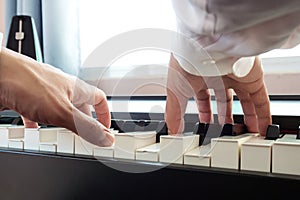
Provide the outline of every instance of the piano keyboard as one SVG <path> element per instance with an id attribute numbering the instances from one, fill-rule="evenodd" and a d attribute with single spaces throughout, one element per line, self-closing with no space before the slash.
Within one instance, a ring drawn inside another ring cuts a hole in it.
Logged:
<path id="1" fill-rule="evenodd" d="M 248 171 L 254 171 L 271 173 L 286 174 L 300 176 L 300 143 L 299 134 L 280 134 L 279 125 L 270 125 L 266 137 L 262 137 L 258 133 L 236 132 L 237 126 L 240 131 L 243 125 L 239 124 L 231 125 L 227 124 L 222 127 L 216 124 L 208 125 L 197 123 L 194 125 L 193 132 L 186 132 L 180 135 L 167 135 L 167 130 L 163 121 L 152 122 L 160 128 L 165 127 L 163 134 L 161 130 L 149 130 L 129 131 L 129 127 L 134 127 L 134 121 L 123 121 L 122 131 L 111 128 L 111 130 L 115 137 L 115 142 L 112 147 L 102 147 L 96 146 L 86 141 L 79 136 L 66 129 L 58 127 L 35 128 L 25 128 L 21 125 L 13 125 L 5 124 L 0 125 L 0 148 L 17 149 L 27 151 L 37 151 L 41 153 L 46 153 L 48 152 L 61 154 L 84 155 L 109 158 L 114 159 L 124 159 L 140 161 L 157 162 L 167 164 L 176 164 L 228 169 Z M 205 130 L 198 126 L 207 126 Z M 148 124 L 146 121 L 140 123 Z M 152 123 L 152 129 L 155 127 Z M 162 134 L 157 137 L 158 133 Z"/>
<path id="2" fill-rule="evenodd" d="M 169 136 L 161 113 L 152 113 L 150 118 L 149 113 L 112 113 L 112 124 L 111 129 L 116 139 L 113 147 L 99 147 L 89 143 L 77 135 L 63 128 L 42 126 L 37 129 L 27 129 L 22 126 L 17 116 L 2 119 L 2 121 L 13 123 L 1 123 L 0 128 L 0 176 L 3 181 L 0 184 L 0 199 L 94 199 L 98 194 L 105 199 L 140 199 L 146 196 L 153 198 L 194 198 L 198 196 L 204 198 L 220 198 L 246 195 L 253 198 L 262 197 L 270 198 L 277 197 L 285 197 L 288 193 L 297 195 L 300 180 L 299 169 L 299 141 L 298 124 L 300 118 L 296 116 L 273 116 L 273 122 L 281 126 L 271 126 L 267 139 L 256 133 L 248 133 L 241 124 L 244 116 L 240 115 L 233 116 L 236 124 L 221 126 L 217 124 L 205 124 L 197 123 L 198 115 L 186 114 L 186 124 L 184 134 L 175 136 Z M 271 187 L 270 191 L 264 187 Z"/>

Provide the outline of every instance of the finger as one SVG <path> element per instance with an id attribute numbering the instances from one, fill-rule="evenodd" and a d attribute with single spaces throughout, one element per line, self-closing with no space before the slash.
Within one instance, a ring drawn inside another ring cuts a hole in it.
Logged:
<path id="1" fill-rule="evenodd" d="M 23 116 L 21 116 L 23 123 L 25 128 L 38 128 L 38 123 L 30 120 L 27 118 Z"/>
<path id="2" fill-rule="evenodd" d="M 87 115 L 92 117 L 91 108 L 90 110 L 90 105 L 86 104 L 84 104 L 80 106 L 77 106 L 77 110 L 78 108 L 79 110 Z"/>
<path id="3" fill-rule="evenodd" d="M 168 72 L 167 87 L 167 97 L 166 101 L 165 120 L 167 124 L 168 128 L 169 134 L 179 134 L 183 133 L 184 129 L 184 117 L 189 97 L 195 96 L 193 90 L 189 83 L 189 81 L 185 78 L 184 73 L 182 69 L 176 59 L 171 55 Z"/>
<path id="4" fill-rule="evenodd" d="M 96 87 L 93 86 L 88 84 L 82 80 L 77 78 L 75 82 L 74 89 L 73 97 L 72 98 L 72 102 L 76 107 L 80 106 L 84 104 L 88 104 L 92 105 L 94 102 L 95 94 Z"/>
<path id="5" fill-rule="evenodd" d="M 252 93 L 250 93 L 250 98 L 251 98 L 254 105 L 255 110 L 257 117 L 258 123 L 258 127 L 260 135 L 265 136 L 268 125 L 270 125 L 272 122 L 271 114 L 270 109 L 270 103 L 265 85 L 263 82 L 260 88 L 256 91 Z"/>
<path id="6" fill-rule="evenodd" d="M 184 129 L 184 116 L 187 105 L 188 99 L 182 96 L 179 96 L 175 94 L 172 90 L 168 89 L 167 90 L 167 94 L 166 107 L 165 118 L 168 128 L 169 134 L 179 134 L 183 133 Z"/>
<path id="7" fill-rule="evenodd" d="M 102 123 L 105 127 L 110 128 L 111 122 L 111 117 L 108 104 L 107 101 L 106 96 L 102 90 L 98 89 L 96 89 L 95 92 L 95 102 L 94 107 L 98 121 Z"/>
<path id="8" fill-rule="evenodd" d="M 200 90 L 200 91 L 196 93 L 195 100 L 198 108 L 199 116 L 199 121 L 203 123 L 212 123 L 213 121 L 213 113 L 211 107 L 211 103 L 210 94 L 208 89 L 203 89 L 205 90 Z"/>
<path id="9" fill-rule="evenodd" d="M 109 129 L 95 119 L 87 115 L 76 108 L 74 106 L 73 113 L 74 125 L 70 127 L 70 131 L 71 130 L 87 141 L 98 146 L 110 146 L 114 143 L 114 138 L 113 134 L 111 134 Z"/>
<path id="10" fill-rule="evenodd" d="M 231 89 L 227 89 L 221 90 L 223 89 L 216 89 L 218 90 L 214 90 L 216 103 L 217 105 L 218 118 L 219 124 L 229 123 L 233 124 L 232 107 L 233 95 Z"/>
<path id="11" fill-rule="evenodd" d="M 73 100 L 73 104 L 77 107 L 79 107 L 85 104 L 93 105 L 96 115 L 98 121 L 108 128 L 110 127 L 111 119 L 108 103 L 107 102 L 105 93 L 97 87 L 90 85 L 83 81 L 79 79 L 76 80 L 74 95 Z"/>
<path id="12" fill-rule="evenodd" d="M 258 126 L 256 113 L 254 105 L 250 97 L 249 93 L 240 91 L 241 90 L 235 89 L 234 91 L 239 99 L 244 115 L 244 123 L 246 126 L 248 130 L 248 132 L 257 132 L 259 131 Z"/>

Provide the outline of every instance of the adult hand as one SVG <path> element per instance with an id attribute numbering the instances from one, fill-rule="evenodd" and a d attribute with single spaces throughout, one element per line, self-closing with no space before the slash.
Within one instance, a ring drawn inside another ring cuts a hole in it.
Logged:
<path id="1" fill-rule="evenodd" d="M 40 63 L 28 57 L 5 48 L 0 52 L 0 99 L 1 110 L 8 109 L 14 110 L 21 115 L 26 128 L 33 128 L 38 127 L 38 123 L 52 125 L 69 129 L 91 143 L 100 146 L 111 146 L 114 141 L 114 138 L 109 129 L 111 121 L 110 114 L 105 94 L 102 90 L 90 85 L 74 76 L 67 74 L 56 68 L 50 65 Z M 90 107 L 92 105 L 96 113 L 97 119 L 92 118 Z"/>
<path id="2" fill-rule="evenodd" d="M 185 71 L 179 64 L 175 58 L 171 55 L 169 66 L 167 86 L 167 98 L 165 118 L 169 130 L 169 134 L 181 134 L 184 130 L 184 116 L 187 104 L 189 98 L 194 97 L 198 108 L 199 117 L 199 121 L 205 123 L 213 123 L 213 115 L 211 107 L 211 98 L 210 89 L 213 89 L 217 105 L 218 121 L 220 124 L 229 123 L 233 123 L 232 107 L 233 95 L 233 91 L 235 92 L 240 101 L 244 115 L 244 122 L 249 132 L 259 132 L 261 136 L 265 136 L 268 125 L 272 123 L 270 108 L 270 104 L 263 77 L 263 72 L 260 58 L 256 56 L 254 64 L 250 72 L 245 77 L 237 77 L 233 74 L 223 75 L 225 76 L 204 77 L 192 75 Z"/>

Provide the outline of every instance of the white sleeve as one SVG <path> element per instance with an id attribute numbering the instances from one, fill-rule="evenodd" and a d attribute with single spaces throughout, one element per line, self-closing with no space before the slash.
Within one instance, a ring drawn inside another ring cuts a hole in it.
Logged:
<path id="1" fill-rule="evenodd" d="M 173 6 L 177 20 L 178 32 L 188 37 L 190 43 L 198 43 L 198 45 L 185 43 L 188 40 L 175 40 L 175 48 L 182 49 L 181 54 L 174 55 L 184 69 L 189 72 L 196 75 L 204 75 L 208 76 L 223 75 L 230 73 L 234 73 L 238 76 L 245 76 L 251 69 L 254 61 L 254 57 L 258 55 L 274 49 L 292 47 L 300 43 L 300 30 L 296 31 L 300 26 L 300 0 L 294 0 L 275 1 L 269 0 L 203 0 L 173 0 Z"/>
<path id="2" fill-rule="evenodd" d="M 255 58 L 254 56 L 250 56 L 238 57 L 228 56 L 222 53 L 215 51 L 210 51 L 206 48 L 201 45 L 198 41 L 181 33 L 177 33 L 172 48 L 172 52 L 174 56 L 184 70 L 191 74 L 201 76 L 211 76 L 224 75 L 233 73 L 238 77 L 242 77 L 247 75 L 252 68 Z"/>

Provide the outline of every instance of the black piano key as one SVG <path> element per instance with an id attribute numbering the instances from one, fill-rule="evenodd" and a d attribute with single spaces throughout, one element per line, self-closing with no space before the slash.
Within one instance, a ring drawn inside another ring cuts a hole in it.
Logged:
<path id="1" fill-rule="evenodd" d="M 233 134 L 233 124 L 224 124 L 221 132 L 220 136 L 233 136 L 234 132 Z"/>
<path id="2" fill-rule="evenodd" d="M 146 131 L 146 128 L 149 123 L 149 122 L 142 120 L 140 120 L 136 121 L 138 120 L 134 120 L 131 122 L 133 125 L 133 131 Z"/>
<path id="3" fill-rule="evenodd" d="M 127 132 L 144 131 L 155 131 L 157 128 L 158 122 L 154 121 L 146 120 L 127 120 L 126 122 L 125 120 L 120 128 L 119 132 Z"/>
<path id="4" fill-rule="evenodd" d="M 193 122 L 185 122 L 184 127 L 184 133 L 186 133 L 193 132 L 195 125 L 195 123 Z"/>
<path id="5" fill-rule="evenodd" d="M 126 120 L 126 122 L 125 120 L 119 130 L 120 133 L 133 132 L 135 129 L 135 125 L 133 121 L 131 120 Z"/>
<path id="6" fill-rule="evenodd" d="M 224 123 L 221 133 L 220 137 L 221 136 L 226 136 L 224 135 L 231 136 L 235 136 L 246 133 L 246 126 L 243 124 L 232 124 L 226 123 L 225 125 Z"/>
<path id="7" fill-rule="evenodd" d="M 265 139 L 270 140 L 275 140 L 280 137 L 280 132 L 279 125 L 275 124 L 271 124 L 273 125 L 269 125 L 267 129 Z"/>
<path id="8" fill-rule="evenodd" d="M 203 123 L 197 122 L 194 127 L 193 134 L 198 134 L 199 136 L 199 145 L 202 145 L 206 136 L 208 127 L 209 127 L 209 124 L 205 123 Z"/>
<path id="9" fill-rule="evenodd" d="M 160 136 L 163 135 L 168 135 L 168 130 L 167 125 L 165 121 L 162 121 L 158 122 L 158 123 L 156 131 L 157 135 L 156 133 L 156 142 L 159 143 L 160 141 Z"/>
<path id="10" fill-rule="evenodd" d="M 148 121 L 144 120 L 139 120 L 141 121 L 133 121 L 134 127 L 133 131 L 149 131 L 156 130 L 156 128 L 152 129 L 150 129 L 154 126 L 150 126 L 151 122 L 147 120 Z"/>
<path id="11" fill-rule="evenodd" d="M 143 127 L 144 125 L 144 131 L 156 131 L 159 123 L 159 121 L 155 121 L 148 120 L 144 121 Z"/>
<path id="12" fill-rule="evenodd" d="M 233 127 L 235 128 L 233 129 L 234 135 L 240 135 L 248 132 L 247 126 L 245 124 L 241 123 L 235 123 Z"/>
<path id="13" fill-rule="evenodd" d="M 199 141 L 199 145 L 205 145 L 210 143 L 212 138 L 218 137 L 221 135 L 222 127 L 220 124 L 213 124 L 203 123 L 198 122 L 195 126 L 193 132 L 195 134 L 199 134 L 200 136 Z"/>
<path id="14" fill-rule="evenodd" d="M 119 130 L 117 131 L 122 132 L 122 128 L 125 121 L 123 120 L 113 119 L 115 120 L 111 120 L 111 127 L 109 127 L 114 129 L 115 130 Z"/>
<path id="15" fill-rule="evenodd" d="M 212 138 L 220 137 L 222 129 L 222 126 L 219 124 L 215 123 L 213 124 L 209 124 L 209 126 L 207 132 L 206 137 L 203 143 L 203 144 L 207 144 L 210 143 Z"/>
<path id="16" fill-rule="evenodd" d="M 110 127 L 114 129 L 119 131 L 120 133 L 124 133 L 123 129 L 124 123 L 125 125 L 125 120 L 121 120 L 115 119 L 117 120 L 112 120 L 111 122 L 111 126 Z"/>

